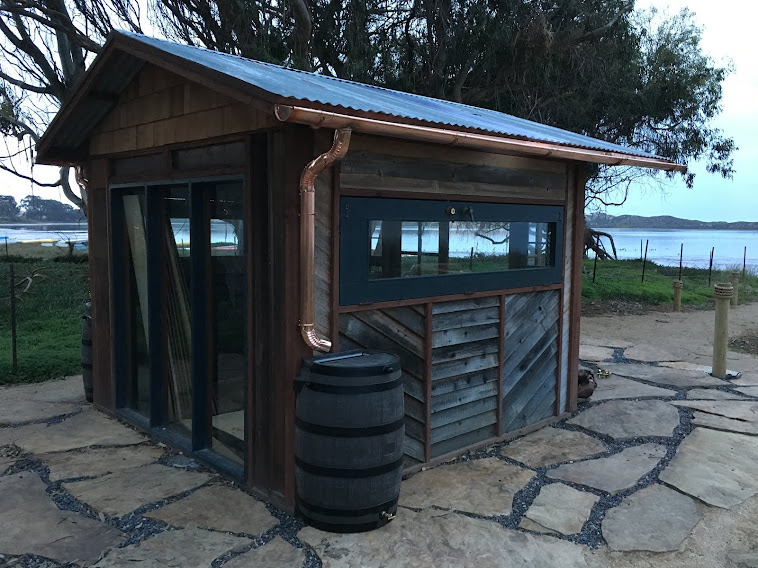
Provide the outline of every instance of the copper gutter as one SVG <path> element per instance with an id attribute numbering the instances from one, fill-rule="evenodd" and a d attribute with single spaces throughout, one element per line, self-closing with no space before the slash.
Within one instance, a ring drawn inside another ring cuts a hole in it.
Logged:
<path id="1" fill-rule="evenodd" d="M 521 154 L 611 165 L 625 165 L 643 167 L 669 171 L 686 172 L 686 166 L 665 160 L 616 152 L 578 148 L 549 143 L 500 137 L 491 135 L 452 131 L 447 129 L 409 124 L 390 122 L 383 120 L 351 116 L 328 111 L 288 105 L 274 105 L 275 115 L 280 121 L 297 123 L 311 126 L 338 129 L 349 128 L 362 133 L 396 137 L 426 142 L 464 147 L 491 152 L 513 152 Z"/>
<path id="2" fill-rule="evenodd" d="M 314 159 L 304 168 L 300 180 L 301 212 L 301 295 L 301 313 L 300 322 L 301 334 L 306 344 L 313 349 L 322 352 L 329 352 L 332 346 L 331 342 L 319 336 L 315 328 L 315 180 L 321 172 L 335 162 L 341 160 L 347 152 L 349 145 L 351 132 L 350 128 L 340 128 L 335 131 L 333 144 L 330 150 Z"/>

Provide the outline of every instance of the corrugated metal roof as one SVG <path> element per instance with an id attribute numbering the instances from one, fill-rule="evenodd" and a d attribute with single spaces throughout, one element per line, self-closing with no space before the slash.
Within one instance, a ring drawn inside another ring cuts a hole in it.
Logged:
<path id="1" fill-rule="evenodd" d="M 503 113 L 462 104 L 291 69 L 223 53 L 126 32 L 119 33 L 155 48 L 230 76 L 277 96 L 358 111 L 378 113 L 403 119 L 411 119 L 445 126 L 479 130 L 488 133 L 523 139 L 653 158 L 657 156 L 558 128 L 544 125 Z"/>

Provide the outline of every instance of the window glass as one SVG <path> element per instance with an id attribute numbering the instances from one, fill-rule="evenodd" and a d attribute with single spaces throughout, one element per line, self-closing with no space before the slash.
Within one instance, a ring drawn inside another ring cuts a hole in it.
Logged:
<path id="1" fill-rule="evenodd" d="M 377 302 L 422 298 L 560 284 L 562 280 L 561 262 L 563 247 L 563 207 L 555 205 L 483 203 L 345 196 L 340 199 L 340 275 L 339 303 L 344 306 Z"/>
<path id="2" fill-rule="evenodd" d="M 433 221 L 398 221 L 373 219 L 369 221 L 369 279 L 400 278 L 450 274 L 498 272 L 516 269 L 554 266 L 554 257 L 550 248 L 556 223 L 493 221 Z"/>
<path id="3" fill-rule="evenodd" d="M 149 371 L 150 363 L 148 347 L 147 258 L 145 216 L 145 193 L 143 189 L 124 192 L 121 196 L 123 205 L 124 235 L 125 254 L 121 257 L 124 261 L 127 276 L 124 282 L 124 297 L 119 299 L 124 305 L 124 318 L 126 342 L 125 405 L 129 408 L 147 417 L 149 410 L 150 380 Z"/>

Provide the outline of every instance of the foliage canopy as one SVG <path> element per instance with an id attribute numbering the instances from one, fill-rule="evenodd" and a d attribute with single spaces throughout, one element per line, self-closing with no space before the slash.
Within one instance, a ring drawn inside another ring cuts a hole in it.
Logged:
<path id="1" fill-rule="evenodd" d="M 169 39 L 349 79 L 489 108 L 640 149 L 683 163 L 704 159 L 709 172 L 731 178 L 735 143 L 712 125 L 721 108 L 722 84 L 730 68 L 716 65 L 701 49 L 701 31 L 688 10 L 671 16 L 635 11 L 631 0 L 149 0 L 152 27 Z M 71 91 L 106 35 L 114 26 L 142 32 L 145 20 L 137 0 L 0 0 L 0 45 L 9 56 L 0 66 L 0 127 L 5 135 L 32 136 L 43 128 L 48 117 L 41 116 L 39 99 L 56 109 Z M 632 168 L 594 170 L 589 194 L 606 203 L 610 190 L 624 189 L 643 172 Z M 695 175 L 684 174 L 686 183 L 691 186 Z"/>

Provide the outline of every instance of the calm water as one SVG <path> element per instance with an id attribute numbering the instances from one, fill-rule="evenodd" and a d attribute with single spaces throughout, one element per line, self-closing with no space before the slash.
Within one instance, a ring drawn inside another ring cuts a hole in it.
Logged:
<path id="1" fill-rule="evenodd" d="M 714 268 L 729 268 L 737 266 L 742 267 L 744 247 L 747 247 L 747 267 L 758 271 L 758 231 L 667 230 L 654 229 L 610 229 L 597 227 L 597 230 L 606 232 L 613 235 L 619 259 L 640 259 L 640 240 L 644 254 L 645 241 L 649 240 L 647 258 L 661 265 L 679 265 L 680 246 L 684 243 L 683 262 L 684 266 L 703 268 L 708 268 L 711 248 L 714 248 Z M 602 239 L 603 244 L 611 251 L 606 239 Z"/>
<path id="2" fill-rule="evenodd" d="M 0 249 L 6 240 L 10 243 L 34 240 L 44 240 L 55 239 L 58 245 L 65 245 L 69 240 L 79 243 L 85 243 L 88 238 L 86 223 L 60 223 L 58 224 L 0 224 Z M 236 243 L 237 239 L 232 225 L 222 220 L 211 220 L 211 242 L 232 242 Z M 177 242 L 189 243 L 189 224 L 187 220 L 171 219 L 172 226 Z"/>
<path id="3" fill-rule="evenodd" d="M 711 247 L 714 247 L 714 268 L 742 267 L 743 247 L 747 246 L 747 266 L 758 271 L 758 231 L 661 230 L 645 229 L 614 229 L 596 228 L 613 235 L 619 258 L 626 259 L 640 258 L 640 240 L 644 249 L 645 240 L 649 240 L 648 258 L 662 265 L 678 265 L 680 245 L 684 243 L 684 266 L 708 268 Z M 62 244 L 69 240 L 83 242 L 87 240 L 87 223 L 64 223 L 60 224 L 39 225 L 0 224 L 0 247 L 6 238 L 11 242 L 30 240 L 55 239 Z M 234 242 L 233 227 L 224 221 L 213 220 L 211 241 L 216 242 Z M 465 254 L 473 245 L 463 235 L 452 235 L 451 254 Z M 189 240 L 189 230 L 180 221 L 171 220 L 178 241 Z M 424 249 L 432 246 L 435 235 L 424 234 Z M 491 244 L 479 242 L 476 252 L 490 252 Z M 404 236 L 404 241 L 412 235 Z"/>

